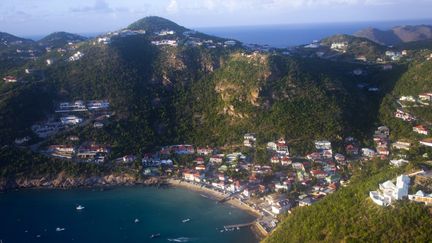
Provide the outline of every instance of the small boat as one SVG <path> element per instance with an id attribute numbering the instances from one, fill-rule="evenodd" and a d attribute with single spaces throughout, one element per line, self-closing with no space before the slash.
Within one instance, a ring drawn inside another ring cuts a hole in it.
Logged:
<path id="1" fill-rule="evenodd" d="M 64 231 L 66 229 L 64 228 L 57 227 L 56 230 L 58 232 Z"/>
<path id="2" fill-rule="evenodd" d="M 155 238 L 160 237 L 160 233 L 155 233 L 157 234 L 153 234 L 149 237 L 152 239 Z"/>
<path id="3" fill-rule="evenodd" d="M 139 223 L 140 222 L 139 219 L 136 218 L 134 221 L 134 223 Z"/>
<path id="4" fill-rule="evenodd" d="M 78 205 L 76 208 L 76 210 L 83 210 L 85 207 L 81 205 Z"/>
<path id="5" fill-rule="evenodd" d="M 190 221 L 192 219 L 188 218 L 181 221 L 184 223 L 186 223 Z"/>

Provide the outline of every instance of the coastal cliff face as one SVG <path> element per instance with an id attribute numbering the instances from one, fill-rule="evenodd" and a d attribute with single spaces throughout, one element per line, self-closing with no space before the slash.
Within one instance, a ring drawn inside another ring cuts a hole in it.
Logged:
<path id="1" fill-rule="evenodd" d="M 0 179 L 0 191 L 23 188 L 73 188 L 82 187 L 105 186 L 128 185 L 146 185 L 151 186 L 160 183 L 160 179 L 155 177 L 143 178 L 137 178 L 136 176 L 128 174 L 122 174 L 118 175 L 112 174 L 100 176 L 82 177 L 75 177 L 67 176 L 63 171 L 55 176 L 51 177 L 30 178 L 26 178 Z"/>

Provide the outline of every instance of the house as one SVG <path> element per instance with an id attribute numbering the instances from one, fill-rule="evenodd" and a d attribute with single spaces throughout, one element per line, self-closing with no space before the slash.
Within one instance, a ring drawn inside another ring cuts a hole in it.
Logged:
<path id="1" fill-rule="evenodd" d="M 162 30 L 154 33 L 157 35 L 160 36 L 174 35 L 175 33 L 175 31 L 171 30 Z"/>
<path id="2" fill-rule="evenodd" d="M 65 125 L 75 125 L 80 124 L 83 120 L 83 119 L 76 116 L 72 116 L 74 115 L 70 116 L 62 117 L 60 119 L 62 124 Z"/>
<path id="3" fill-rule="evenodd" d="M 425 139 L 421 141 L 420 140 L 420 144 L 425 146 L 432 147 L 432 138 L 427 138 L 429 139 Z"/>
<path id="4" fill-rule="evenodd" d="M 224 44 L 224 45 L 229 46 L 234 46 L 238 43 L 236 41 L 232 40 L 227 40 L 229 41 L 225 41 Z"/>
<path id="5" fill-rule="evenodd" d="M 254 147 L 256 142 L 256 135 L 253 133 L 248 133 L 244 135 L 244 146 L 247 147 Z"/>
<path id="6" fill-rule="evenodd" d="M 213 149 L 209 147 L 198 147 L 197 150 L 197 154 L 200 155 L 206 155 L 204 156 L 211 155 L 213 153 Z"/>
<path id="7" fill-rule="evenodd" d="M 340 162 L 345 162 L 345 156 L 341 154 L 337 153 L 334 157 L 337 162 L 342 163 Z"/>
<path id="8" fill-rule="evenodd" d="M 404 175 L 400 175 L 396 180 L 396 185 L 390 180 L 383 183 L 379 185 L 379 191 L 371 191 L 369 194 L 373 202 L 381 206 L 387 206 L 392 204 L 396 200 L 400 200 L 408 196 L 408 191 L 410 180 L 409 176 Z"/>
<path id="9" fill-rule="evenodd" d="M 191 145 L 172 145 L 174 146 L 170 146 L 170 150 L 176 154 L 182 155 L 193 154 L 195 153 L 194 147 Z"/>
<path id="10" fill-rule="evenodd" d="M 2 79 L 7 83 L 15 83 L 17 82 L 17 78 L 14 76 L 7 76 Z"/>
<path id="11" fill-rule="evenodd" d="M 379 126 L 375 132 L 375 136 L 382 137 L 388 137 L 390 134 L 390 129 L 388 127 L 384 126 L 380 126 L 380 128 Z"/>
<path id="12" fill-rule="evenodd" d="M 276 152 L 279 154 L 288 156 L 289 154 L 288 146 L 285 141 L 284 139 L 279 139 L 276 145 Z"/>
<path id="13" fill-rule="evenodd" d="M 272 204 L 271 209 L 272 209 L 272 213 L 276 215 L 281 214 L 287 212 L 290 208 L 291 210 L 292 205 L 288 199 L 282 199 L 284 200 L 280 200 L 277 202 Z"/>
<path id="14" fill-rule="evenodd" d="M 347 50 L 348 46 L 348 42 L 335 42 L 333 43 L 332 43 L 330 48 L 333 50 L 341 52 L 345 52 Z"/>
<path id="15" fill-rule="evenodd" d="M 79 101 L 71 102 L 64 102 L 60 103 L 58 109 L 54 112 L 61 113 L 72 112 L 87 111 L 86 105 L 85 105 L 83 101 L 77 100 Z"/>
<path id="16" fill-rule="evenodd" d="M 359 148 L 353 144 L 349 144 L 345 146 L 345 150 L 348 155 L 358 155 L 359 151 Z"/>
<path id="17" fill-rule="evenodd" d="M 71 62 L 72 62 L 76 61 L 80 59 L 85 55 L 79 51 L 77 52 L 70 57 L 69 58 L 68 60 Z"/>
<path id="18" fill-rule="evenodd" d="M 98 128 L 99 129 L 104 127 L 104 124 L 101 122 L 94 122 L 93 126 L 94 128 Z"/>
<path id="19" fill-rule="evenodd" d="M 418 95 L 419 100 L 428 102 L 432 101 L 432 93 L 425 93 Z"/>
<path id="20" fill-rule="evenodd" d="M 396 113 L 395 111 L 395 117 L 398 118 L 399 118 L 405 121 L 412 122 L 410 121 L 414 121 L 417 119 L 414 116 L 400 109 L 397 109 Z"/>
<path id="21" fill-rule="evenodd" d="M 171 46 L 175 47 L 179 45 L 178 44 L 176 40 L 163 40 L 159 41 L 154 41 L 150 42 L 154 45 L 159 46 Z"/>
<path id="22" fill-rule="evenodd" d="M 306 171 L 305 170 L 305 168 L 303 164 L 304 163 L 296 162 L 291 164 L 293 168 L 293 169 L 298 170 Z"/>
<path id="23" fill-rule="evenodd" d="M 321 140 L 323 141 L 315 141 L 315 146 L 317 150 L 331 150 L 331 142 L 330 142 L 326 140 Z"/>
<path id="24" fill-rule="evenodd" d="M 15 139 L 14 143 L 17 145 L 21 145 L 27 143 L 29 141 L 30 141 L 31 138 L 27 136 L 26 137 L 20 138 Z"/>
<path id="25" fill-rule="evenodd" d="M 128 155 L 124 156 L 121 158 L 122 162 L 126 163 L 130 163 L 136 160 L 137 159 L 136 156 L 131 155 Z"/>
<path id="26" fill-rule="evenodd" d="M 310 172 L 312 176 L 318 179 L 325 179 L 327 177 L 327 173 L 323 171 L 319 170 L 311 170 Z"/>
<path id="27" fill-rule="evenodd" d="M 370 158 L 374 158 L 376 156 L 376 152 L 372 149 L 366 148 L 362 148 L 361 151 L 363 156 Z"/>
<path id="28" fill-rule="evenodd" d="M 87 107 L 90 111 L 99 110 L 109 109 L 110 104 L 109 101 L 105 100 L 92 100 L 94 101 L 90 101 L 87 103 Z"/>
<path id="29" fill-rule="evenodd" d="M 287 166 L 291 164 L 292 164 L 292 160 L 288 157 L 285 157 L 285 156 L 281 158 L 280 161 L 282 166 Z"/>
<path id="30" fill-rule="evenodd" d="M 401 150 L 405 150 L 409 151 L 411 146 L 411 143 L 410 142 L 402 141 L 396 141 L 396 142 L 392 144 L 392 148 L 395 149 Z"/>
<path id="31" fill-rule="evenodd" d="M 278 150 L 277 149 L 277 144 L 274 142 L 268 142 L 267 145 L 267 150 L 274 151 Z"/>
<path id="32" fill-rule="evenodd" d="M 209 160 L 210 163 L 221 164 L 223 161 L 223 156 L 217 155 L 213 155 L 215 156 L 212 156 Z"/>
<path id="33" fill-rule="evenodd" d="M 402 96 L 399 98 L 399 101 L 416 102 L 416 99 L 412 96 Z"/>
<path id="34" fill-rule="evenodd" d="M 427 194 L 420 190 L 415 194 L 413 195 L 408 195 L 408 199 L 412 201 L 413 201 L 426 204 L 427 205 L 432 205 L 432 194 Z"/>
<path id="35" fill-rule="evenodd" d="M 288 182 L 278 182 L 280 183 L 275 183 L 275 190 L 276 192 L 285 191 L 285 192 L 289 190 L 291 188 L 291 184 Z"/>
<path id="36" fill-rule="evenodd" d="M 275 164 L 279 164 L 280 162 L 280 161 L 279 157 L 275 156 L 274 155 L 271 159 L 271 163 Z"/>
<path id="37" fill-rule="evenodd" d="M 428 135 L 428 130 L 426 126 L 422 125 L 418 125 L 413 127 L 413 132 L 415 132 L 419 134 L 426 135 Z"/>
<path id="38" fill-rule="evenodd" d="M 299 206 L 302 207 L 307 206 L 311 206 L 314 202 L 314 200 L 310 197 L 306 197 L 302 199 L 299 202 Z"/>
<path id="39" fill-rule="evenodd" d="M 49 152 L 52 156 L 57 157 L 71 159 L 72 157 L 75 152 L 75 148 L 73 146 L 63 145 L 53 145 L 48 148 L 48 154 Z"/>
<path id="40" fill-rule="evenodd" d="M 390 164 L 395 166 L 398 167 L 399 167 L 405 164 L 409 163 L 409 161 L 407 160 L 401 159 L 397 159 L 399 160 L 390 160 Z"/>

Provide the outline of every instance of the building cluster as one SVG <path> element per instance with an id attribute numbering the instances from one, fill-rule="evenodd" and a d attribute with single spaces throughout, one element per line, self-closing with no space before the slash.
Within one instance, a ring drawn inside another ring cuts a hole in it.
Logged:
<path id="1" fill-rule="evenodd" d="M 84 122 L 84 118 L 71 113 L 82 112 L 91 112 L 90 115 L 99 115 L 95 119 L 94 127 L 97 128 L 103 126 L 102 120 L 110 116 L 104 113 L 109 111 L 110 105 L 109 101 L 105 100 L 95 100 L 86 102 L 78 100 L 73 102 L 63 102 L 59 104 L 55 112 L 61 115 L 44 122 L 36 124 L 31 127 L 32 131 L 40 138 L 45 138 L 55 134 L 61 130 L 66 127 L 78 125 Z"/>
<path id="2" fill-rule="evenodd" d="M 2 79 L 7 83 L 14 83 L 18 82 L 18 80 L 16 76 L 6 76 Z"/>
<path id="3" fill-rule="evenodd" d="M 417 178 L 430 180 L 432 176 L 431 172 L 420 171 L 409 175 L 401 175 L 396 178 L 396 184 L 390 180 L 383 183 L 379 184 L 379 190 L 375 191 L 370 191 L 369 195 L 373 202 L 381 206 L 389 206 L 393 204 L 397 201 L 407 199 L 414 202 L 421 203 L 428 205 L 432 205 L 432 194 L 425 193 L 421 189 L 414 194 L 409 194 L 410 183 L 411 181 L 410 177 L 415 177 Z"/>
<path id="4" fill-rule="evenodd" d="M 78 51 L 68 58 L 68 61 L 71 62 L 77 61 L 81 59 L 84 55 L 84 53 L 82 53 L 79 51 Z"/>
<path id="5" fill-rule="evenodd" d="M 101 145 L 93 143 L 85 143 L 81 146 L 67 145 L 50 145 L 46 151 L 48 155 L 55 157 L 67 159 L 73 159 L 78 162 L 101 163 L 105 162 L 110 152 L 109 146 L 105 145 Z"/>
<path id="6" fill-rule="evenodd" d="M 349 47 L 348 42 L 334 42 L 333 44 L 332 42 L 330 49 L 331 49 L 335 51 L 345 53 L 347 51 L 348 47 Z"/>

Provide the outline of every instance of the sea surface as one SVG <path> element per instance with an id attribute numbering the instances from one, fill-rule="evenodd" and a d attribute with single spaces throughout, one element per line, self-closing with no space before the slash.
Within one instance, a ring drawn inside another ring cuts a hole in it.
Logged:
<path id="1" fill-rule="evenodd" d="M 111 189 L 42 190 L 28 190 L 0 193 L 0 239 L 2 243 L 39 242 L 152 242 L 232 242 L 246 243 L 258 241 L 251 229 L 245 228 L 228 232 L 220 232 L 224 225 L 252 222 L 254 217 L 227 204 L 219 204 L 202 194 L 178 188 L 162 189 L 143 187 L 120 187 Z M 151 239 L 150 235 L 160 233 L 160 237 Z M 80 211 L 76 210 L 77 205 L 83 205 L 84 209 Z M 56 228 L 65 228 L 65 231 L 56 231 Z M 189 222 L 183 223 L 182 220 L 190 218 Z M 139 222 L 135 223 L 136 218 Z"/>
<path id="2" fill-rule="evenodd" d="M 432 19 L 426 19 L 424 20 L 402 20 L 388 21 L 366 22 L 329 23 L 300 24 L 280 25 L 247 26 L 229 27 L 220 27 L 198 28 L 196 29 L 199 31 L 216 36 L 235 39 L 247 44 L 253 44 L 268 45 L 272 47 L 283 48 L 301 45 L 310 43 L 315 40 L 319 40 L 337 34 L 349 34 L 351 35 L 362 29 L 370 27 L 386 30 L 390 29 L 395 26 L 408 25 L 432 24 Z"/>

